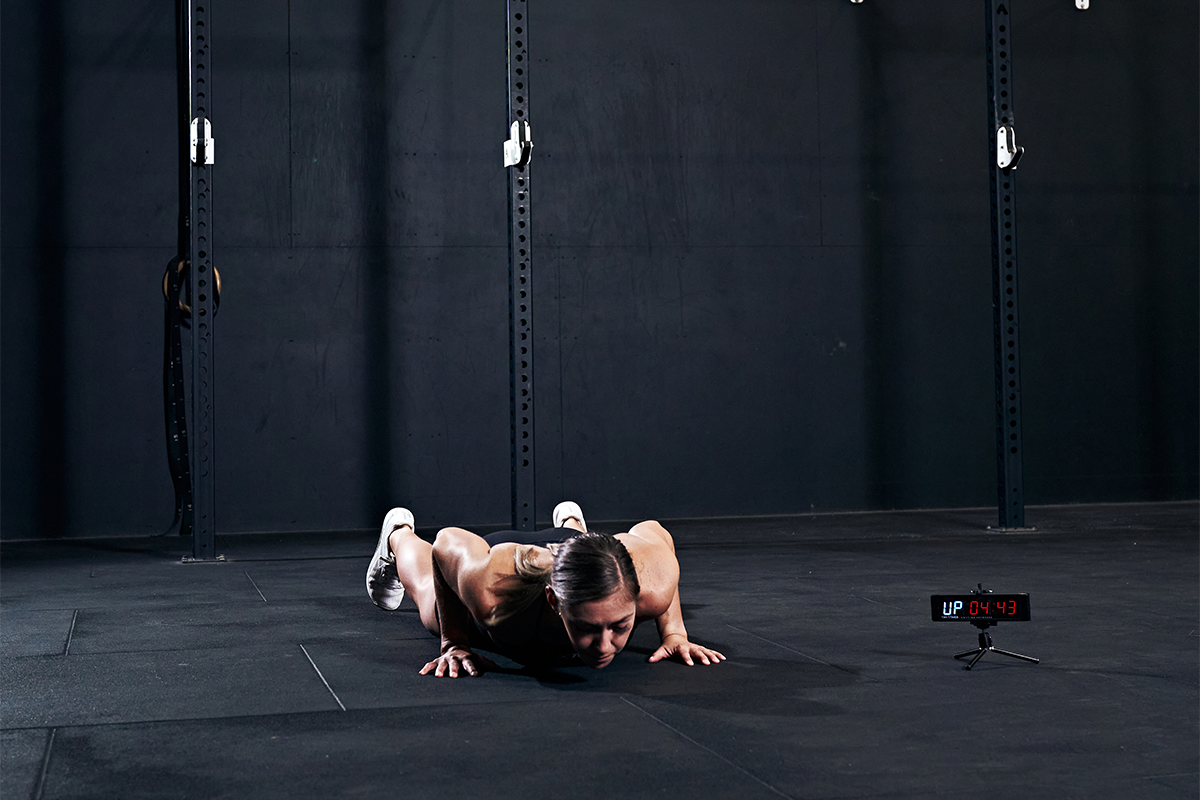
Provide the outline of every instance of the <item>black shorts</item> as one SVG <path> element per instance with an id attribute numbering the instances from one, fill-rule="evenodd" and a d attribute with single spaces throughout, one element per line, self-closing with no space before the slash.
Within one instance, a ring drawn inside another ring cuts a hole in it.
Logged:
<path id="1" fill-rule="evenodd" d="M 499 531 L 483 537 L 490 546 L 505 543 L 514 543 L 528 545 L 544 546 L 551 543 L 559 543 L 580 532 L 570 528 L 551 528 L 535 532 L 523 532 L 512 530 Z"/>

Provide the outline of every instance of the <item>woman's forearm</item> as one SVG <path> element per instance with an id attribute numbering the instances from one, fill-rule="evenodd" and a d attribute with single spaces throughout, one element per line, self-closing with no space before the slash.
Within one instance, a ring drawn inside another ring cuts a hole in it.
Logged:
<path id="1" fill-rule="evenodd" d="M 687 631 L 682 617 L 680 597 L 677 586 L 672 599 L 666 611 L 655 620 L 661 641 L 665 641 L 668 636 L 679 635 L 687 639 Z"/>
<path id="2" fill-rule="evenodd" d="M 446 580 L 439 565 L 436 549 L 433 554 L 433 571 L 436 606 L 441 638 L 441 652 L 445 653 L 453 647 L 469 649 L 469 636 L 470 616 L 466 606 Z"/>

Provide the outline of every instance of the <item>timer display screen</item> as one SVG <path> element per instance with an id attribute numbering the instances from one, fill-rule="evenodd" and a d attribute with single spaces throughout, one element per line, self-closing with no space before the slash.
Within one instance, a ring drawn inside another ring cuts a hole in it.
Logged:
<path id="1" fill-rule="evenodd" d="M 1025 593 L 1015 594 L 988 594 L 931 595 L 932 620 L 937 621 L 1030 621 L 1029 595 Z"/>

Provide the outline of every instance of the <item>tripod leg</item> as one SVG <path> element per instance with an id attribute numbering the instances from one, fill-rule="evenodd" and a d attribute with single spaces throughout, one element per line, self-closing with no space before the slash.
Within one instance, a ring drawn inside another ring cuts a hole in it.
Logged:
<path id="1" fill-rule="evenodd" d="M 975 656 L 974 660 L 970 663 L 973 665 L 983 653 L 992 648 L 992 643 L 990 637 L 982 628 L 978 636 L 978 648 L 974 650 L 965 652 L 954 656 L 957 660 L 969 656 Z M 969 665 L 966 669 L 970 669 Z"/>
<path id="2" fill-rule="evenodd" d="M 1040 663 L 1040 659 L 1004 650 L 993 648 L 995 652 L 1003 655 L 1036 663 Z"/>
<path id="3" fill-rule="evenodd" d="M 987 648 L 985 649 L 980 649 L 972 660 L 965 668 L 966 670 L 970 670 L 983 656 L 987 651 L 993 648 Z"/>

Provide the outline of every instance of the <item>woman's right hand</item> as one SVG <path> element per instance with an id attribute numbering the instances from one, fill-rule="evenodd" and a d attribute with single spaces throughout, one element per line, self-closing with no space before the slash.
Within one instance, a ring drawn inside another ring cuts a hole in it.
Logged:
<path id="1" fill-rule="evenodd" d="M 458 646 L 452 646 L 445 650 L 438 659 L 427 663 L 420 671 L 421 676 L 432 672 L 436 677 L 447 677 L 455 678 L 459 676 L 460 671 L 474 677 L 480 676 L 489 669 L 498 669 L 497 665 L 485 657 L 475 654 L 467 648 Z"/>

